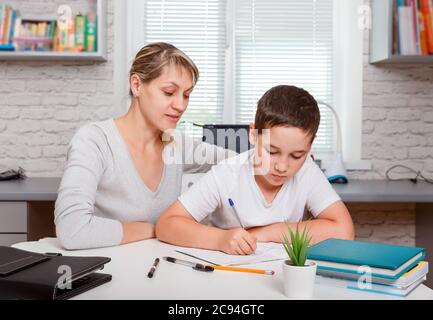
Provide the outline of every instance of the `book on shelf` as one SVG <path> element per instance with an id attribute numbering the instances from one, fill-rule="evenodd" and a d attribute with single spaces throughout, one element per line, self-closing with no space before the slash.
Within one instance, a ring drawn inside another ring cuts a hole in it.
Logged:
<path id="1" fill-rule="evenodd" d="M 82 51 L 86 50 L 87 46 L 86 30 L 87 20 L 87 16 L 83 15 L 77 15 L 75 18 L 75 47 L 76 47 L 78 51 Z"/>
<path id="2" fill-rule="evenodd" d="M 86 47 L 86 51 L 92 52 L 93 51 L 97 51 L 97 17 L 95 13 L 89 13 L 87 17 L 86 32 L 86 42 L 87 46 Z"/>
<path id="3" fill-rule="evenodd" d="M 5 50 L 10 50 L 10 46 L 12 45 L 13 32 L 15 24 L 17 17 L 17 11 L 11 7 L 5 4 L 0 4 L 0 49 Z"/>
<path id="4" fill-rule="evenodd" d="M 392 48 L 393 54 L 402 55 L 426 55 L 433 54 L 433 0 L 393 0 L 393 44 Z"/>
<path id="5" fill-rule="evenodd" d="M 50 20 L 27 19 L 20 16 L 19 12 L 8 5 L 4 4 L 0 4 L 0 50 L 17 51 L 44 51 L 67 52 L 93 52 L 97 51 L 97 16 L 95 12 L 90 12 L 86 15 L 80 14 L 71 17 L 69 21 L 60 23 L 54 18 Z"/>

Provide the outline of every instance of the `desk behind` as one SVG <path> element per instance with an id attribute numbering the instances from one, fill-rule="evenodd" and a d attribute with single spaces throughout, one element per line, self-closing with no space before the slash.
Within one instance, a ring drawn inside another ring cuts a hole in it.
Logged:
<path id="1" fill-rule="evenodd" d="M 218 271 L 207 273 L 200 272 L 184 266 L 161 261 L 152 279 L 148 279 L 147 274 L 156 257 L 171 256 L 185 259 L 185 256 L 175 252 L 179 247 L 166 244 L 153 239 L 115 247 L 76 251 L 66 251 L 62 250 L 57 239 L 49 238 L 34 242 L 20 243 L 13 246 L 21 249 L 40 253 L 51 252 L 60 252 L 65 255 L 82 256 L 106 256 L 112 259 L 106 266 L 103 272 L 112 274 L 113 278 L 111 282 L 91 290 L 76 297 L 75 299 L 158 299 L 169 300 L 173 299 L 202 300 L 208 299 L 217 300 L 231 299 L 254 300 L 274 300 L 287 299 L 283 292 L 282 269 L 282 260 L 251 265 L 260 268 L 272 269 L 276 271 L 276 276 L 268 276 L 245 273 Z M 402 298 L 373 293 L 361 292 L 340 288 L 321 285 L 316 284 L 313 299 L 328 300 L 373 300 L 377 299 L 386 300 L 418 299 L 427 300 L 433 300 L 433 291 L 422 284 L 406 298 Z"/>

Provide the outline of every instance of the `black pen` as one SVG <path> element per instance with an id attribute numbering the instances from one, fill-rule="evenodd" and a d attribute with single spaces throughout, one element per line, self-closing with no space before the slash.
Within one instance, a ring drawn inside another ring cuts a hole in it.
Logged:
<path id="1" fill-rule="evenodd" d="M 154 262 L 149 272 L 148 273 L 148 278 L 152 278 L 155 271 L 159 263 L 160 259 L 158 258 L 157 257 L 154 261 Z"/>
<path id="2" fill-rule="evenodd" d="M 186 266 L 191 267 L 195 270 L 206 272 L 210 272 L 214 271 L 214 268 L 212 266 L 206 265 L 201 264 L 179 259 L 171 257 L 163 257 L 163 259 L 169 262 L 179 264 Z"/>

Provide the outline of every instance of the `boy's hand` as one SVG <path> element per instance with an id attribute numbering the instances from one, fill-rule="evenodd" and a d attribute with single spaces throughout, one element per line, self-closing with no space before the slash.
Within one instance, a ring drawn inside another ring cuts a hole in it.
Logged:
<path id="1" fill-rule="evenodd" d="M 221 239 L 220 240 L 220 250 L 228 254 L 237 255 L 248 255 L 253 253 L 256 249 L 256 245 L 257 241 L 256 237 L 244 229 L 242 228 L 237 228 L 235 229 L 225 230 Z"/>
<path id="2" fill-rule="evenodd" d="M 269 242 L 267 238 L 266 237 L 266 231 L 264 227 L 254 227 L 254 228 L 247 229 L 249 233 L 256 237 L 258 243 L 259 242 Z"/>

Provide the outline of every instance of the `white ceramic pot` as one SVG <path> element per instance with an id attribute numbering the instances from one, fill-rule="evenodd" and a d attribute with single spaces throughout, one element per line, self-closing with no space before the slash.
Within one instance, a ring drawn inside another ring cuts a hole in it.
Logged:
<path id="1" fill-rule="evenodd" d="M 283 263 L 283 272 L 284 290 L 284 294 L 288 297 L 294 299 L 311 299 L 313 295 L 317 266 L 314 262 L 307 260 L 304 266 L 294 266 L 290 264 L 290 260 L 284 260 Z"/>

